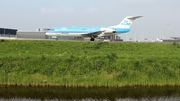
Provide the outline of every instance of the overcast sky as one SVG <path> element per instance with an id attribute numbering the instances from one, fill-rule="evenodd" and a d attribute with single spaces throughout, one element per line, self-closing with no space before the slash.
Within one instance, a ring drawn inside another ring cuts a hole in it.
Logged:
<path id="1" fill-rule="evenodd" d="M 180 36 L 180 0 L 0 0 L 0 27 L 11 28 L 21 30 L 34 30 L 38 28 L 52 28 L 58 26 L 107 26 L 119 24 L 125 16 L 141 15 L 145 17 L 136 20 L 133 24 L 129 33 L 120 35 L 123 39 L 128 40 L 131 38 L 134 39 L 142 40 L 145 38 L 151 39 L 160 38 L 167 38 L 176 36 Z"/>

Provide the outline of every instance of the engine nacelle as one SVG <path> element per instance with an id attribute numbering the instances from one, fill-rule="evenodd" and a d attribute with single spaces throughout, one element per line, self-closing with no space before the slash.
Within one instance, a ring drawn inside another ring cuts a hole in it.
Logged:
<path id="1" fill-rule="evenodd" d="M 109 34 L 114 33 L 116 32 L 113 30 L 108 30 L 104 31 L 105 34 Z"/>
<path id="2" fill-rule="evenodd" d="M 109 34 L 117 32 L 113 29 L 109 28 L 102 28 L 100 29 L 103 33 L 104 31 L 104 34 Z"/>

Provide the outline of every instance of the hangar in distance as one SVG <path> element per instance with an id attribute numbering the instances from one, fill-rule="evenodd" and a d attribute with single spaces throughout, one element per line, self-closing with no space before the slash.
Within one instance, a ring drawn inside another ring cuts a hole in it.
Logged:
<path id="1" fill-rule="evenodd" d="M 90 41 L 94 41 L 96 37 L 103 37 L 110 36 L 118 34 L 126 33 L 130 31 L 130 27 L 135 19 L 142 17 L 143 16 L 128 16 L 126 17 L 117 25 L 105 27 L 86 27 L 88 26 L 77 27 L 71 26 L 73 27 L 65 26 L 57 27 L 53 28 L 46 32 L 46 35 L 49 36 L 53 36 L 70 37 L 89 37 L 91 38 Z"/>

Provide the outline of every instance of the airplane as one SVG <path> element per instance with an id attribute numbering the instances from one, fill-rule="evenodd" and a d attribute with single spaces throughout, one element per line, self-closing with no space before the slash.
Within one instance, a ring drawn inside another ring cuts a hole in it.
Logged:
<path id="1" fill-rule="evenodd" d="M 94 41 L 96 37 L 102 37 L 111 36 L 117 34 L 125 33 L 130 32 L 130 27 L 135 19 L 143 17 L 144 16 L 128 16 L 126 17 L 117 25 L 105 27 L 78 27 L 70 26 L 72 27 L 68 26 L 66 27 L 64 26 L 60 27 L 56 27 L 49 30 L 45 33 L 48 36 L 53 36 L 70 37 L 90 37 L 90 41 Z"/>
<path id="2" fill-rule="evenodd" d="M 163 42 L 163 40 L 156 38 L 156 42 Z"/>

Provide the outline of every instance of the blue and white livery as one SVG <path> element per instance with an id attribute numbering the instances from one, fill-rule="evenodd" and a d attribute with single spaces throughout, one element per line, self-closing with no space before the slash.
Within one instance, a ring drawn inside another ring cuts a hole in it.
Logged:
<path id="1" fill-rule="evenodd" d="M 104 27 L 77 27 L 71 26 L 73 27 L 56 27 L 46 32 L 46 35 L 50 36 L 54 36 L 69 37 L 91 37 L 90 41 L 94 41 L 95 36 L 96 37 L 100 37 L 111 36 L 117 34 L 126 33 L 130 31 L 130 27 L 135 19 L 142 17 L 143 16 L 128 16 L 126 17 L 122 20 L 120 24 L 112 26 Z"/>

